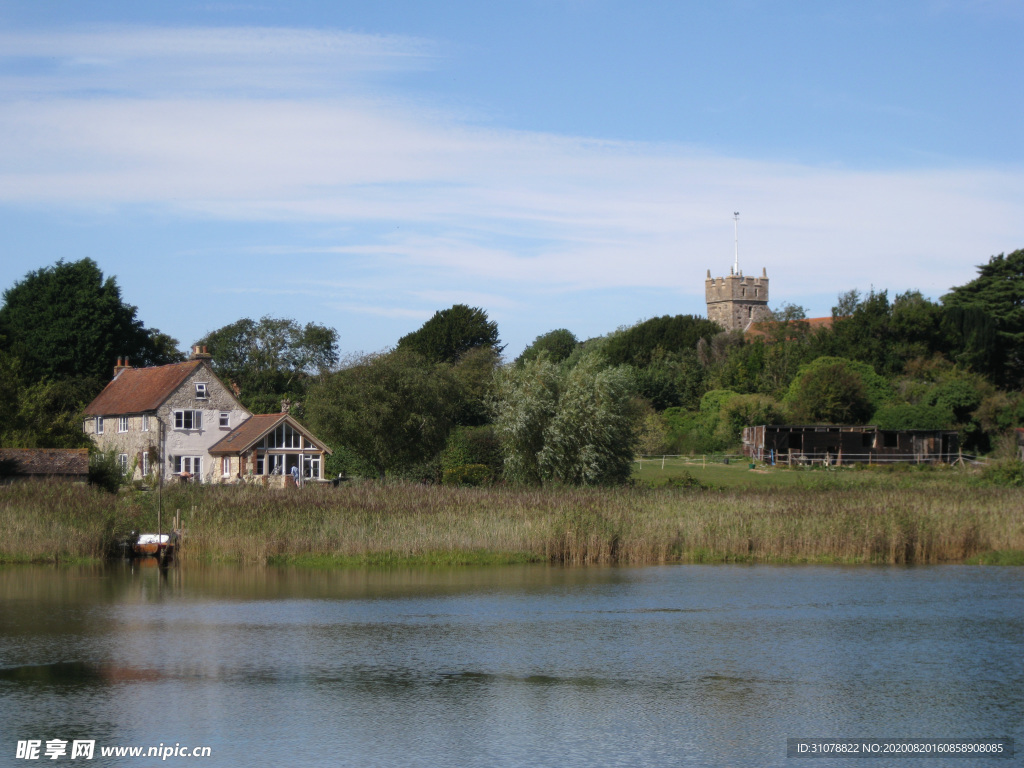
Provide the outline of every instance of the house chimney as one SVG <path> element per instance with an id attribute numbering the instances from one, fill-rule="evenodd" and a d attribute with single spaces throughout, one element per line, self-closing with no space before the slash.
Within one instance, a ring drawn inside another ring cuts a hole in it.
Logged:
<path id="1" fill-rule="evenodd" d="M 191 358 L 192 360 L 205 359 L 210 359 L 213 357 L 208 352 L 206 346 L 195 344 L 197 345 L 193 345 Z"/>
<path id="2" fill-rule="evenodd" d="M 114 368 L 113 374 L 113 378 L 117 378 L 117 377 L 121 372 L 130 368 L 129 361 L 127 357 L 124 358 L 118 357 L 117 362 Z"/>
<path id="3" fill-rule="evenodd" d="M 289 413 L 291 403 L 290 399 L 282 399 L 281 406 L 281 413 L 285 414 Z"/>

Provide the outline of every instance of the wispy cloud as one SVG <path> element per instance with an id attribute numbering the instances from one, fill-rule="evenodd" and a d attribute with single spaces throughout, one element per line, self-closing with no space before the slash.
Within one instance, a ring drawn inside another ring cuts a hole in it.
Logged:
<path id="1" fill-rule="evenodd" d="M 279 250 L 295 253 L 316 251 L 321 261 L 345 264 L 350 286 L 391 281 L 410 302 L 448 302 L 452 286 L 513 311 L 516 291 L 595 290 L 618 287 L 672 288 L 696 296 L 704 269 L 726 270 L 732 259 L 732 210 L 742 210 L 741 262 L 752 272 L 768 265 L 772 277 L 791 292 L 821 293 L 872 282 L 897 287 L 947 287 L 970 276 L 974 264 L 992 251 L 1019 246 L 1024 210 L 1024 172 L 1018 168 L 953 168 L 869 172 L 719 155 L 678 144 L 644 144 L 508 130 L 476 124 L 429 103 L 407 99 L 398 88 L 368 89 L 365 75 L 427 66 L 444 52 L 428 40 L 303 30 L 99 28 L 86 31 L 0 35 L 0 205 L 115 209 L 143 204 L 185 219 L 276 222 L 345 232 L 332 243 L 286 242 Z M 381 306 L 376 300 L 364 310 L 411 318 L 424 310 Z M 391 269 L 386 279 L 372 272 L 383 258 Z"/>

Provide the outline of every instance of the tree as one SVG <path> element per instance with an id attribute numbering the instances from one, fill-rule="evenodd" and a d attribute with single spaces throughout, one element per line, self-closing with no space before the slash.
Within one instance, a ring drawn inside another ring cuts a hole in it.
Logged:
<path id="1" fill-rule="evenodd" d="M 638 437 L 638 422 L 642 415 L 633 396 L 632 378 L 624 367 L 608 367 L 599 355 L 586 355 L 574 368 L 564 371 L 542 354 L 534 360 L 504 369 L 498 378 L 493 406 L 496 431 L 502 441 L 506 478 L 517 482 L 580 485 L 610 484 L 625 481 L 630 475 Z"/>
<path id="2" fill-rule="evenodd" d="M 891 386 L 869 366 L 863 363 L 835 357 L 821 357 L 802 367 L 790 386 L 785 400 L 793 419 L 807 423 L 863 424 L 883 405 L 892 400 L 894 396 Z"/>
<path id="3" fill-rule="evenodd" d="M 563 328 L 550 331 L 537 337 L 515 361 L 517 365 L 536 359 L 542 352 L 546 352 L 551 362 L 560 363 L 569 358 L 579 344 L 577 337 L 568 330 Z"/>
<path id="4" fill-rule="evenodd" d="M 478 347 L 491 347 L 499 353 L 505 348 L 499 344 L 497 322 L 489 321 L 485 311 L 480 308 L 473 308 L 457 303 L 448 309 L 439 311 L 418 330 L 400 338 L 397 345 L 398 350 L 414 352 L 431 362 L 455 363 L 465 352 Z"/>
<path id="5" fill-rule="evenodd" d="M 301 395 L 305 392 L 307 377 L 335 366 L 338 362 L 337 335 L 336 330 L 311 322 L 304 326 L 292 319 L 265 316 L 257 322 L 244 318 L 209 333 L 196 343 L 206 346 L 212 357 L 212 364 L 218 375 L 234 384 L 238 388 L 243 404 L 258 412 L 279 410 L 281 397 L 288 395 Z"/>
<path id="6" fill-rule="evenodd" d="M 312 427 L 326 439 L 352 451 L 382 480 L 388 472 L 404 468 L 434 456 L 443 448 L 454 419 L 450 392 L 456 385 L 448 368 L 430 363 L 416 353 L 400 350 L 387 354 L 368 355 L 344 370 L 322 376 L 309 389 L 306 412 Z"/>
<path id="7" fill-rule="evenodd" d="M 137 308 L 123 301 L 114 277 L 104 278 L 97 264 L 89 258 L 70 263 L 58 261 L 56 265 L 29 272 L 24 279 L 5 291 L 0 316 L 0 347 L 20 360 L 23 376 L 25 380 L 88 378 L 107 381 L 118 357 L 128 357 L 133 364 L 141 366 L 162 364 L 176 360 L 176 342 L 168 337 L 151 335 L 136 316 Z"/>
<path id="8" fill-rule="evenodd" d="M 702 338 L 707 342 L 722 331 L 717 324 L 703 318 L 689 315 L 666 316 L 644 321 L 610 336 L 603 348 L 609 363 L 613 365 L 626 364 L 643 367 L 666 355 L 695 349 Z"/>
<path id="9" fill-rule="evenodd" d="M 943 307 L 980 310 L 993 319 L 998 340 L 998 352 L 990 364 L 990 370 L 983 372 L 991 376 L 995 382 L 1016 389 L 1024 382 L 1024 248 L 1011 253 L 991 257 L 988 263 L 978 267 L 978 277 L 942 297 Z M 964 319 L 976 327 L 981 324 L 974 317 Z"/>

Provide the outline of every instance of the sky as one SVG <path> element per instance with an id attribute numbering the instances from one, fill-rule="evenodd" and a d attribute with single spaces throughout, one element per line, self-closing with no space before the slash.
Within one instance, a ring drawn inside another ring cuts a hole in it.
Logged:
<path id="1" fill-rule="evenodd" d="M 142 321 L 188 344 L 242 317 L 286 317 L 336 328 L 343 356 L 383 350 L 453 303 L 481 307 L 496 321 L 509 358 L 550 329 L 567 328 L 583 340 L 659 315 L 705 314 L 704 277 L 728 275 L 737 253 L 743 273 L 770 277 L 770 305 L 800 304 L 810 316 L 828 315 L 840 292 L 917 290 L 934 299 L 972 279 L 992 255 L 1024 248 L 1024 108 L 1019 47 L 1024 31 L 1024 2 L 1013 0 L 792 1 L 742 0 L 456 0 L 240 1 L 0 0 L 0 287 L 7 289 L 33 270 L 89 257 L 114 278 Z"/>

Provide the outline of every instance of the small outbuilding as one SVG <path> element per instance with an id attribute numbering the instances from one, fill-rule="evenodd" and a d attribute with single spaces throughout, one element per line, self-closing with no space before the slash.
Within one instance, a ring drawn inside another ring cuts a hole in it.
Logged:
<path id="1" fill-rule="evenodd" d="M 875 426 L 805 425 L 764 425 L 743 428 L 743 453 L 752 459 L 777 464 L 842 463 L 952 463 L 960 457 L 959 434 L 953 430 L 883 430 Z"/>
<path id="2" fill-rule="evenodd" d="M 50 479 L 87 482 L 89 470 L 89 455 L 87 449 L 28 449 L 6 448 L 0 450 L 0 482 L 9 482 L 17 480 L 43 480 Z"/>

